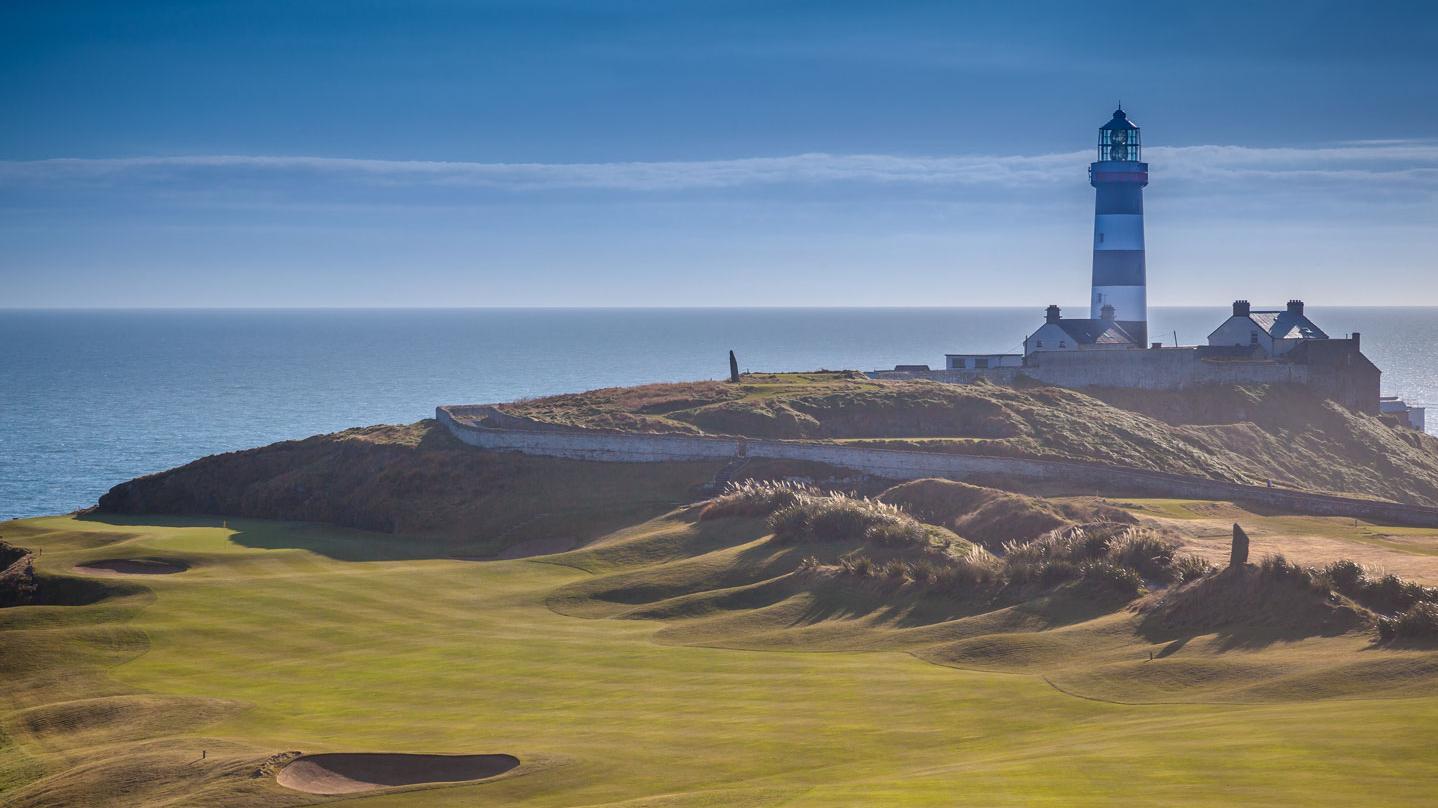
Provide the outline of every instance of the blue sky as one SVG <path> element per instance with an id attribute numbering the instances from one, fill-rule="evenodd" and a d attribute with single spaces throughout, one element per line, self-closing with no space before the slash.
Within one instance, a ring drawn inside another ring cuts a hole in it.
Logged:
<path id="1" fill-rule="evenodd" d="M 0 306 L 1032 305 L 1086 300 L 1093 196 L 1085 175 L 1096 131 L 1119 98 L 1143 129 L 1153 176 L 1147 195 L 1150 301 L 1161 306 L 1304 298 L 1323 305 L 1438 303 L 1438 5 L 1426 2 L 1154 3 L 400 2 L 4 3 L 0 17 Z"/>

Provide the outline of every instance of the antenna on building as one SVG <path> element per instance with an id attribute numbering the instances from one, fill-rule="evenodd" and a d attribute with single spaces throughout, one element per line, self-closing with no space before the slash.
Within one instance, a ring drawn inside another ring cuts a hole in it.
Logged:
<path id="1" fill-rule="evenodd" d="M 1179 347 L 1179 344 L 1176 332 L 1174 329 L 1173 333 L 1174 347 Z"/>

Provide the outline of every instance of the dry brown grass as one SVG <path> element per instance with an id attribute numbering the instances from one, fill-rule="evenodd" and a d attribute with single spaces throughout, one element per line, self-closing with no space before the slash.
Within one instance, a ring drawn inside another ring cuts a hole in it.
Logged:
<path id="1" fill-rule="evenodd" d="M 775 374 L 748 377 L 739 385 L 714 382 L 618 388 L 519 402 L 506 407 L 516 414 L 565 425 L 642 431 L 741 435 L 759 438 L 844 440 L 894 448 L 1091 462 L 1256 484 L 1270 481 L 1288 487 L 1438 505 L 1438 440 L 1313 397 L 1310 391 L 1299 386 L 1221 387 L 1179 395 L 1138 391 L 1077 391 L 1047 386 L 1004 387 L 986 383 L 954 385 L 920 381 L 878 381 L 844 374 Z"/>
<path id="2" fill-rule="evenodd" d="M 1093 500 L 1075 500 L 1060 502 L 942 479 L 924 479 L 901 484 L 887 490 L 878 498 L 898 505 L 925 521 L 947 527 L 965 538 L 995 550 L 1005 542 L 1030 540 L 1066 525 L 1091 522 L 1134 523 L 1137 519 L 1122 510 Z"/>

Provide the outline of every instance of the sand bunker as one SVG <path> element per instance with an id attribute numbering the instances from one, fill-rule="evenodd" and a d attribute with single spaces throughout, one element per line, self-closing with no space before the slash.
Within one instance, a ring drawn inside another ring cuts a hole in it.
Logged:
<path id="1" fill-rule="evenodd" d="M 283 786 L 308 793 L 328 795 L 353 793 L 397 786 L 470 781 L 493 777 L 519 766 L 517 757 L 501 754 L 476 755 L 401 754 L 396 753 L 332 753 L 300 756 L 276 774 L 276 781 Z"/>
<path id="2" fill-rule="evenodd" d="M 91 574 L 121 574 L 140 575 L 173 574 L 186 571 L 189 567 L 185 562 L 165 559 L 103 559 L 78 565 L 74 568 L 78 571 Z"/>

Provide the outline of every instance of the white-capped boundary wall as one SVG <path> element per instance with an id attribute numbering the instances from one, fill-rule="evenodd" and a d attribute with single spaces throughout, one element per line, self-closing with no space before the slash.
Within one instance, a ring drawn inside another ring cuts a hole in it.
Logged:
<path id="1" fill-rule="evenodd" d="M 569 428 L 518 417 L 485 404 L 436 408 L 436 419 L 461 442 L 483 449 L 588 461 L 638 463 L 729 459 L 742 454 L 752 457 L 817 462 L 889 479 L 904 480 L 938 477 L 957 480 L 1004 478 L 1065 482 L 1104 488 L 1125 495 L 1145 494 L 1185 498 L 1255 502 L 1298 513 L 1355 517 L 1388 523 L 1438 527 L 1438 508 L 1269 488 L 1185 475 L 1075 462 L 874 448 L 836 444 L 729 437 L 633 433 Z M 482 418 L 497 426 L 475 424 Z"/>

